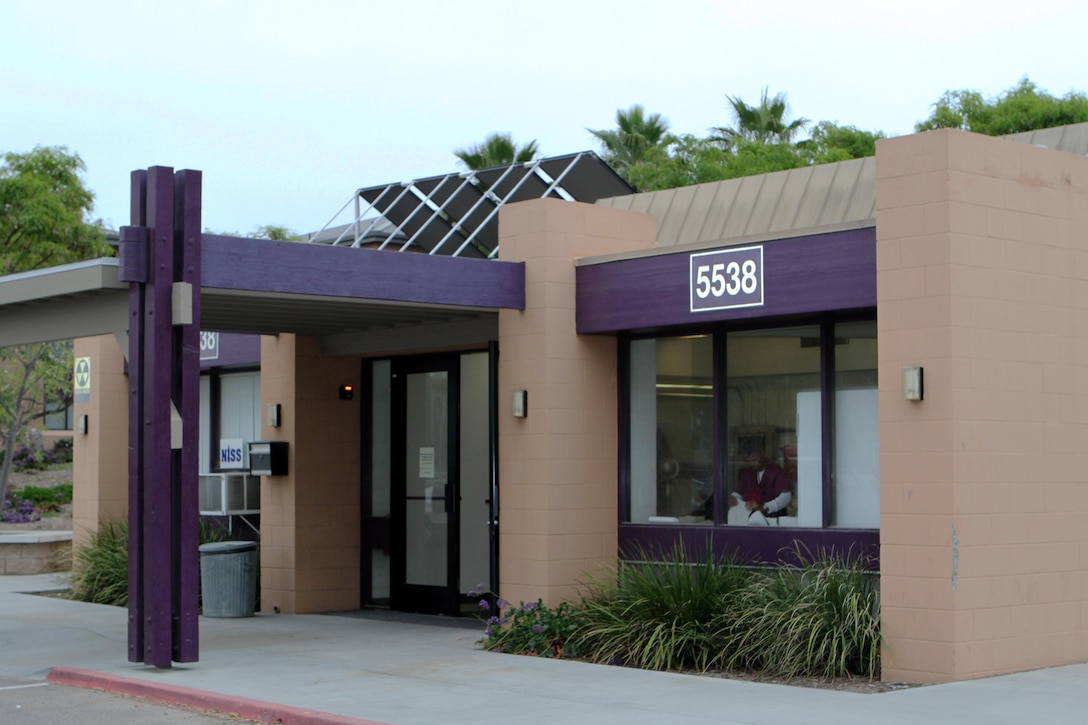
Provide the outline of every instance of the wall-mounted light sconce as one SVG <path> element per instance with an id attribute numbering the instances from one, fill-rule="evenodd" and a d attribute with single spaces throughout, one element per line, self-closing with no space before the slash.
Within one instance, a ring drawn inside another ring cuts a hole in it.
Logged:
<path id="1" fill-rule="evenodd" d="M 512 396 L 511 411 L 513 416 L 517 418 L 523 418 L 527 417 L 527 390 L 514 390 Z"/>
<path id="2" fill-rule="evenodd" d="M 88 415 L 82 414 L 76 417 L 76 428 L 78 433 L 84 435 L 88 434 Z"/>
<path id="3" fill-rule="evenodd" d="M 353 385 L 347 384 L 349 385 L 341 385 L 339 388 L 339 399 L 344 400 L 349 400 L 353 399 L 354 389 Z"/>
<path id="4" fill-rule="evenodd" d="M 907 367 L 903 368 L 903 396 L 906 401 L 921 401 L 924 397 L 924 388 L 923 367 Z"/>
<path id="5" fill-rule="evenodd" d="M 281 405 L 278 403 L 268 403 L 266 410 L 266 419 L 267 425 L 273 428 L 278 428 L 281 424 Z"/>

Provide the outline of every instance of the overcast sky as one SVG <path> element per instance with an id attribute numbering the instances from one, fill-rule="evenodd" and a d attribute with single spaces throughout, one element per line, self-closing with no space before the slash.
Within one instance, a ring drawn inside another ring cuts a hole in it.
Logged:
<path id="1" fill-rule="evenodd" d="M 510 132 L 519 144 L 536 138 L 545 156 L 598 148 L 586 128 L 614 128 L 616 110 L 637 103 L 666 117 L 675 132 L 705 135 L 709 127 L 731 125 L 725 94 L 756 103 L 763 88 L 786 93 L 794 115 L 898 135 L 909 133 L 945 90 L 970 88 L 992 97 L 1026 76 L 1054 95 L 1088 88 L 1085 53 L 1088 4 L 1079 0 L 1034 2 L 942 0 L 820 2 L 673 0 L 551 0 L 547 2 L 426 0 L 304 0 L 120 1 L 0 0 L 0 151 L 28 151 L 37 145 L 63 145 L 82 156 L 97 201 L 95 215 L 114 228 L 128 224 L 128 172 L 157 165 L 204 171 L 204 228 L 245 234 L 266 223 L 312 232 L 327 224 L 357 188 L 460 170 L 452 150 L 476 144 L 491 132 Z"/>

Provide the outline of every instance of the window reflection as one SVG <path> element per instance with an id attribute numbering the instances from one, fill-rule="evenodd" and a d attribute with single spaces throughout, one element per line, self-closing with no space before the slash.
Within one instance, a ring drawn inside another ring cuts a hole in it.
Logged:
<path id="1" fill-rule="evenodd" d="M 726 412 L 727 420 L 726 459 L 728 502 L 726 523 L 733 525 L 821 526 L 823 521 L 820 365 L 820 330 L 818 325 L 728 333 L 726 340 Z"/>
<path id="2" fill-rule="evenodd" d="M 879 477 L 876 322 L 871 320 L 718 333 L 724 336 L 724 359 L 714 361 L 714 335 L 633 340 L 629 347 L 630 373 L 629 520 L 635 522 L 710 524 L 714 517 L 714 465 L 716 449 L 722 466 L 723 525 L 752 526 L 879 528 Z M 714 365 L 721 365 L 723 417 L 720 428 L 715 430 Z M 826 358 L 835 373 L 824 382 L 821 366 Z M 824 461 L 825 438 L 830 436 L 831 462 Z M 824 358 L 823 347 L 834 353 Z M 823 400 L 832 389 L 832 400 Z"/>
<path id="3" fill-rule="evenodd" d="M 711 336 L 701 336 L 640 340 L 631 342 L 631 521 L 705 523 L 705 504 L 712 494 L 713 401 Z"/>

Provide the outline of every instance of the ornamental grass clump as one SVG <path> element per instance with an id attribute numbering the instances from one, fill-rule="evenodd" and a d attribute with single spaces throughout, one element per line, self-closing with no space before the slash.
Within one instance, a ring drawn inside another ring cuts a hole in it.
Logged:
<path id="1" fill-rule="evenodd" d="M 694 564 L 679 547 L 657 561 L 643 551 L 638 560 L 623 563 L 606 577 L 591 580 L 577 611 L 578 628 L 575 635 L 587 658 L 593 662 L 620 664 L 654 670 L 706 670 L 717 666 L 728 646 L 728 624 L 721 621 L 717 615 L 733 608 L 735 600 L 748 587 L 751 574 L 728 559 L 719 559 L 709 556 Z"/>
<path id="2" fill-rule="evenodd" d="M 91 534 L 89 542 L 76 546 L 73 565 L 70 598 L 81 601 L 118 606 L 126 606 L 128 595 L 128 524 L 124 521 L 107 521 L 101 523 L 96 531 Z"/>
<path id="3" fill-rule="evenodd" d="M 808 557 L 800 567 L 781 568 L 761 573 L 738 598 L 733 607 L 719 613 L 716 626 L 730 630 L 730 649 L 722 664 L 727 668 L 751 670 L 778 677 L 810 676 L 828 678 L 852 675 L 874 678 L 879 674 L 881 638 L 879 623 L 879 599 L 874 576 L 866 571 L 863 561 L 832 558 L 818 560 Z"/>
<path id="4" fill-rule="evenodd" d="M 76 546 L 72 568 L 71 588 L 68 597 L 76 600 L 118 606 L 127 606 L 128 592 L 128 540 L 129 528 L 126 520 L 101 521 L 97 530 L 93 532 L 87 542 Z M 211 526 L 201 519 L 199 533 L 199 544 L 226 540 L 222 528 Z"/>

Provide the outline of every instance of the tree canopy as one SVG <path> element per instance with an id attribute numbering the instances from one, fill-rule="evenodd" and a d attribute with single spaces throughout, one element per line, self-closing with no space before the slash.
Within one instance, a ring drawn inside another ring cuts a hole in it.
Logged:
<path id="1" fill-rule="evenodd" d="M 942 128 L 954 128 L 989 135 L 1003 135 L 1088 121 L 1088 94 L 1072 91 L 1061 97 L 1051 95 L 1025 77 L 1017 85 L 990 99 L 986 99 L 981 93 L 971 90 L 946 91 L 933 106 L 933 111 L 927 119 L 916 124 L 915 128 L 918 132 Z"/>
<path id="2" fill-rule="evenodd" d="M 88 217 L 93 207 L 94 195 L 85 186 L 79 174 L 85 170 L 83 160 L 63 147 L 38 147 L 28 153 L 5 152 L 0 170 L 0 274 L 10 274 L 100 256 L 112 256 L 112 249 L 104 242 L 101 224 L 89 222 Z M 0 501 L 4 497 L 16 442 L 27 426 L 44 415 L 46 402 L 67 405 L 71 394 L 72 350 L 69 342 L 27 345 L 0 349 L 0 442 L 7 453 L 0 464 Z"/>
<path id="3" fill-rule="evenodd" d="M 791 119 L 785 93 L 772 96 L 764 88 L 759 105 L 749 105 L 738 97 L 727 96 L 733 117 L 733 125 L 713 127 L 707 137 L 667 134 L 663 125 L 652 143 L 632 144 L 639 152 L 622 158 L 616 151 L 627 127 L 635 127 L 638 120 L 645 126 L 659 115 L 643 119 L 641 106 L 633 106 L 630 111 L 616 113 L 621 127 L 615 132 L 592 132 L 604 145 L 604 158 L 631 184 L 642 191 L 672 188 L 874 155 L 876 140 L 884 136 L 883 132 L 872 132 L 823 120 L 812 127 L 806 140 L 795 141 L 810 122 L 803 118 Z M 646 138 L 646 134 L 638 136 L 628 132 L 626 138 Z"/>
<path id="4" fill-rule="evenodd" d="M 728 149 L 743 142 L 790 144 L 810 121 L 803 118 L 787 121 L 789 109 L 785 94 L 780 93 L 771 98 L 768 94 L 768 89 L 764 87 L 759 105 L 751 106 L 738 97 L 726 96 L 736 121 L 732 127 L 715 127 L 713 137 Z"/>
<path id="5" fill-rule="evenodd" d="M 510 134 L 495 133 L 487 137 L 483 143 L 475 145 L 467 149 L 458 149 L 453 152 L 469 170 L 477 170 L 516 163 L 526 163 L 534 160 L 539 154 L 539 150 L 536 140 L 531 141 L 520 148 L 515 145 Z"/>
<path id="6" fill-rule="evenodd" d="M 33 151 L 26 153 L 5 152 L 0 170 L 0 275 L 102 256 L 113 256 L 112 248 L 105 244 L 101 225 L 88 220 L 94 201 L 93 193 L 85 187 L 80 175 L 86 169 L 82 159 L 63 147 L 36 147 Z"/>
<path id="7" fill-rule="evenodd" d="M 604 149 L 603 159 L 622 176 L 633 166 L 645 160 L 651 149 L 659 147 L 666 142 L 668 130 L 668 122 L 658 113 L 647 116 L 643 105 L 635 104 L 625 111 L 621 109 L 617 110 L 616 116 L 617 128 L 597 130 L 587 129 L 602 145 Z"/>

